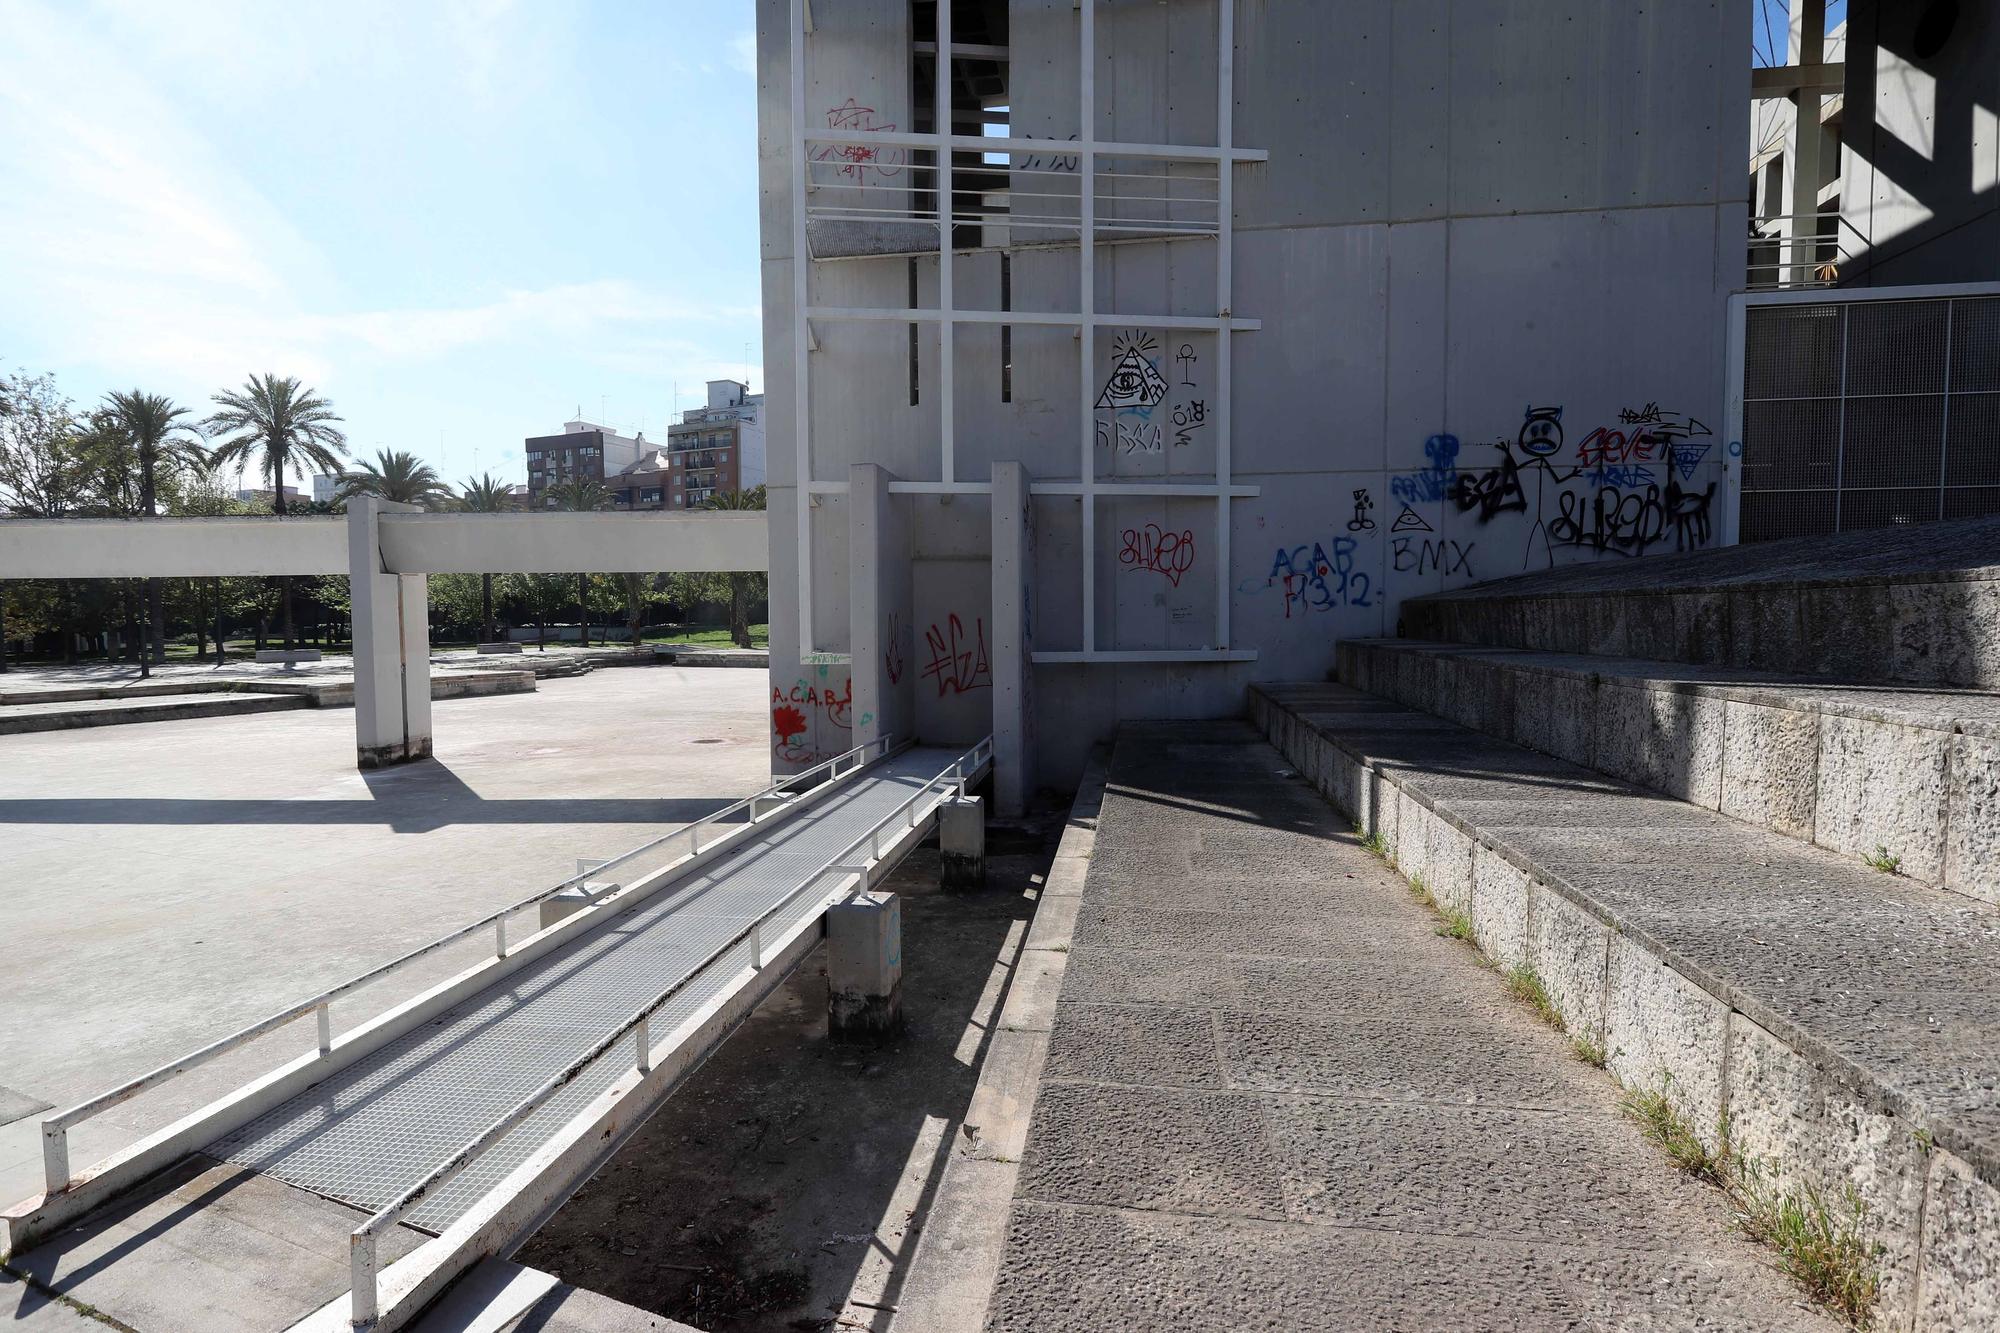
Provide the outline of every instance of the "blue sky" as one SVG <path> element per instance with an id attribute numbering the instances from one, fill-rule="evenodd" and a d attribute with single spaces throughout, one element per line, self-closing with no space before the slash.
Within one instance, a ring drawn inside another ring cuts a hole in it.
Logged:
<path id="1" fill-rule="evenodd" d="M 418 452 L 455 482 L 478 469 L 522 480 L 522 437 L 557 430 L 574 412 L 663 439 L 679 381 L 680 407 L 697 406 L 703 379 L 747 376 L 762 390 L 751 0 L 171 0 L 0 0 L 0 366 L 51 372 L 79 404 L 133 385 L 206 409 L 211 392 L 263 370 L 300 376 L 335 401 L 357 454 L 391 446 Z"/>

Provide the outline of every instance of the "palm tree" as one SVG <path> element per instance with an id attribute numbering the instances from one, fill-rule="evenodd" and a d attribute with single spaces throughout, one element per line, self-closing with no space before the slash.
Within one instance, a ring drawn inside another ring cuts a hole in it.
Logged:
<path id="1" fill-rule="evenodd" d="M 249 377 L 242 390 L 215 394 L 218 410 L 204 423 L 212 433 L 235 433 L 212 452 L 211 466 L 238 464 L 257 454 L 261 459 L 261 470 L 272 483 L 275 513 L 282 519 L 286 512 L 284 481 L 288 465 L 296 460 L 325 472 L 338 472 L 347 438 L 334 424 L 341 420 L 326 400 L 317 396 L 294 378 L 267 374 Z M 284 641 L 288 652 L 294 644 L 290 577 L 281 577 Z"/>
<path id="2" fill-rule="evenodd" d="M 146 517 L 157 517 L 158 474 L 162 464 L 185 467 L 205 473 L 209 465 L 208 455 L 192 423 L 180 421 L 191 409 L 180 407 L 164 396 L 133 390 L 108 394 L 104 407 L 116 429 L 122 432 L 136 462 L 139 506 Z M 150 641 L 146 648 L 154 662 L 164 662 L 164 594 L 161 579 L 150 578 L 146 588 Z"/>
<path id="3" fill-rule="evenodd" d="M 732 640 L 740 649 L 753 647 L 748 624 L 748 607 L 752 575 L 741 572 L 732 572 L 727 575 L 730 588 L 730 629 Z M 704 509 L 733 511 L 765 510 L 767 497 L 766 487 L 761 484 L 749 490 L 728 490 L 718 492 L 700 506 Z"/>
<path id="4" fill-rule="evenodd" d="M 374 463 L 362 462 L 356 470 L 342 473 L 337 498 L 343 502 L 359 495 L 369 495 L 393 502 L 418 505 L 427 509 L 434 508 L 453 499 L 450 490 L 433 468 L 407 451 L 380 450 Z"/>
<path id="5" fill-rule="evenodd" d="M 484 513 L 505 512 L 513 508 L 509 485 L 485 472 L 478 477 L 465 480 L 458 500 L 458 507 L 465 512 Z M 493 595 L 493 575 L 482 574 L 482 642 L 492 642 L 494 638 Z"/>
<path id="6" fill-rule="evenodd" d="M 600 480 L 587 476 L 579 476 L 548 488 L 546 494 L 554 498 L 560 509 L 578 512 L 598 511 L 608 508 L 610 503 L 609 493 Z M 580 641 L 583 646 L 588 647 L 588 600 L 589 574 L 578 573 Z"/>

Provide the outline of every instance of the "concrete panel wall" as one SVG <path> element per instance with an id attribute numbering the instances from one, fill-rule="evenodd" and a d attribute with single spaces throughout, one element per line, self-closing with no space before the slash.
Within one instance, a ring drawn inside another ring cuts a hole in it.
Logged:
<path id="1" fill-rule="evenodd" d="M 1158 649 L 1213 646 L 1216 588 L 1229 589 L 1232 646 L 1257 650 L 1255 663 L 1036 667 L 1032 673 L 1042 777 L 1065 783 L 1115 718 L 1236 713 L 1250 681 L 1323 674 L 1340 636 L 1392 633 L 1403 597 L 1575 560 L 1634 558 L 1713 542 L 1721 488 L 1724 297 L 1741 277 L 1745 196 L 1748 0 L 1639 8 L 1573 0 L 1424 0 L 1323 7 L 1236 0 L 1236 143 L 1268 149 L 1272 160 L 1236 169 L 1235 313 L 1264 323 L 1233 338 L 1234 480 L 1262 491 L 1229 507 L 1229 566 L 1220 569 L 1212 502 L 1161 498 L 1101 500 L 1092 550 L 1082 550 L 1079 500 L 1051 494 L 1035 498 L 1034 639 L 1043 651 L 1080 647 L 1083 580 L 1094 585 L 1100 648 Z M 1092 466 L 1102 478 L 1205 478 L 1217 455 L 1195 409 L 1214 400 L 1216 337 L 1171 329 L 1173 315 L 1214 313 L 1214 243 L 1138 241 L 1099 248 L 1097 307 L 1141 316 L 1135 327 L 1091 334 L 1094 388 L 1110 383 L 1132 349 L 1169 390 L 1147 413 L 1097 412 Z M 1038 483 L 1079 478 L 1078 349 L 1072 330 L 1014 328 L 1012 402 L 1000 401 L 998 330 L 964 327 L 955 338 L 957 476 L 984 481 L 993 462 L 1023 461 Z M 1213 4 L 1103 4 L 1099 12 L 1097 134 L 1147 142 L 1214 142 Z M 877 461 L 911 479 L 939 476 L 935 403 L 908 404 L 907 328 L 820 327 L 812 364 L 816 474 L 831 481 L 852 461 Z M 766 224 L 767 360 L 771 367 L 773 661 L 778 678 L 797 671 L 791 527 L 779 516 L 791 475 L 789 226 L 782 0 L 761 0 Z M 1017 0 L 1010 13 L 1015 130 L 1064 138 L 1078 132 L 1075 7 L 1067 0 Z M 960 529 L 919 518 L 916 537 L 919 674 L 932 611 L 991 595 L 984 553 L 965 550 Z M 908 260 L 880 258 L 819 263 L 815 298 L 899 306 L 907 299 Z M 1074 251 L 1017 249 L 1011 261 L 1014 309 L 1072 309 L 1077 298 Z M 997 306 L 999 256 L 983 252 L 954 261 L 961 304 Z M 821 649 L 842 640 L 826 592 L 815 598 Z M 942 716 L 919 682 L 919 718 L 955 728 L 972 714 Z M 923 329 L 920 390 L 935 381 L 933 338 Z M 934 299 L 934 259 L 918 259 L 921 299 Z"/>

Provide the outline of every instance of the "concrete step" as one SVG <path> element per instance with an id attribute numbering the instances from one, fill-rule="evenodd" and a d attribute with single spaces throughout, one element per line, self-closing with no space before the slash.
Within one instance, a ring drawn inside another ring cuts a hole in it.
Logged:
<path id="1" fill-rule="evenodd" d="M 1701 806 L 1858 858 L 1892 856 L 1898 873 L 2000 905 L 2000 694 L 1840 684 L 1773 673 L 1626 658 L 1501 649 L 1403 640 L 1346 640 L 1336 648 L 1336 675 L 1346 684 Z"/>
<path id="2" fill-rule="evenodd" d="M 12 704 L 0 707 L 0 735 L 5 735 L 279 711 L 314 706 L 308 696 L 284 694 L 204 693 L 195 695 Z"/>
<path id="3" fill-rule="evenodd" d="M 1602 560 L 1412 599 L 1401 604 L 1400 634 L 1427 640 L 1752 668 L 1881 682 L 2000 689 L 2000 517 L 1760 544 L 1632 560 Z"/>
<path id="4" fill-rule="evenodd" d="M 1570 1031 L 1601 1042 L 1610 1070 L 1629 1086 L 1665 1089 L 1712 1147 L 1725 1123 L 1734 1151 L 1764 1161 L 1783 1187 L 1817 1186 L 1837 1205 L 1849 1186 L 1867 1206 L 1866 1231 L 1882 1245 L 1881 1328 L 1993 1328 L 2000 1319 L 2000 913 L 1979 902 L 1865 868 L 1848 859 L 1340 684 L 1253 686 L 1251 718 L 1296 767 L 1451 911 L 1466 913 L 1479 946 L 1499 965 L 1533 967 Z"/>
<path id="5" fill-rule="evenodd" d="M 699 1333 L 688 1325 L 561 1281 L 550 1273 L 491 1256 L 472 1269 L 409 1326 L 410 1333 Z"/>

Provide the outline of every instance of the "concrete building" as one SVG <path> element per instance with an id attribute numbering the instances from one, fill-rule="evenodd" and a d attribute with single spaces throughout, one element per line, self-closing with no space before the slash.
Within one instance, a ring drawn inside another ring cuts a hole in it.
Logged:
<path id="1" fill-rule="evenodd" d="M 636 461 L 608 481 L 616 507 L 623 509 L 682 509 L 699 506 L 719 492 L 753 488 L 766 482 L 763 394 L 751 395 L 746 384 L 731 380 L 715 380 L 707 383 L 707 405 L 686 411 L 670 426 L 668 448 L 646 451 Z"/>
<path id="2" fill-rule="evenodd" d="M 340 478 L 336 475 L 314 475 L 311 479 L 313 502 L 319 504 L 332 504 L 335 500 L 340 486 Z"/>
<path id="3" fill-rule="evenodd" d="M 1188 0 L 1160 5 L 1002 0 L 936 5 L 759 0 L 765 357 L 783 389 L 770 401 L 773 688 L 812 725 L 772 737 L 779 765 L 807 763 L 887 726 L 944 743 L 993 731 L 1039 760 L 1039 782 L 1073 782 L 1090 745 L 1121 718 L 1236 714 L 1252 681 L 1321 677 L 1340 638 L 1392 632 L 1405 597 L 1556 564 L 1698 547 L 1720 540 L 1726 298 L 1742 281 L 1746 216 L 1748 0 L 1704 6 L 1426 4 L 1324 7 Z M 950 264 L 939 265 L 938 194 L 951 198 Z M 937 78 L 940 41 L 951 49 L 951 79 Z M 955 132 L 941 165 L 935 126 Z"/>
<path id="4" fill-rule="evenodd" d="M 269 507 L 274 504 L 275 494 L 271 488 L 240 488 L 235 493 L 235 499 L 239 502 Z M 299 503 L 302 498 L 302 493 L 299 488 L 289 485 L 283 488 L 287 505 Z M 315 485 L 315 499 L 317 499 L 317 486 Z"/>
<path id="5" fill-rule="evenodd" d="M 584 477 L 606 482 L 636 462 L 647 447 L 643 434 L 628 439 L 611 428 L 576 418 L 565 423 L 562 434 L 527 438 L 525 444 L 530 508 L 553 508 L 557 502 L 546 494 L 547 488 L 569 480 Z"/>

